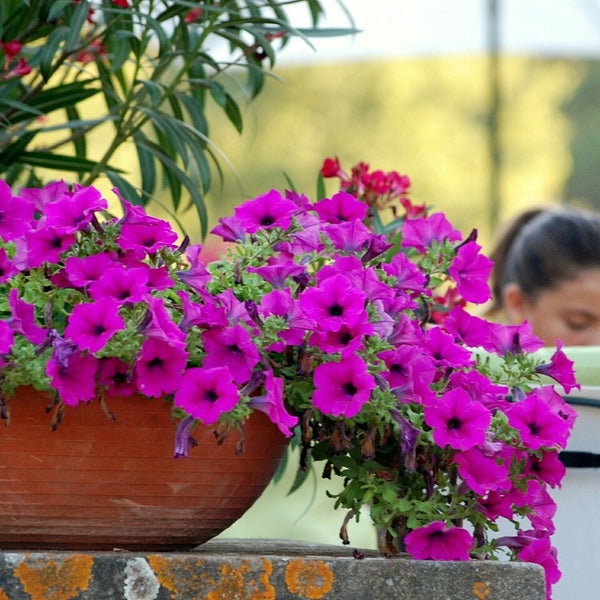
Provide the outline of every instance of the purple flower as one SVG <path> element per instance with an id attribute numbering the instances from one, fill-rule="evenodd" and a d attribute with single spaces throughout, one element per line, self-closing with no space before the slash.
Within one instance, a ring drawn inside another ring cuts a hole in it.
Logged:
<path id="1" fill-rule="evenodd" d="M 152 254 L 156 252 L 161 248 L 174 248 L 177 236 L 168 222 L 148 215 L 138 207 L 132 205 L 126 201 L 122 200 L 125 210 L 121 231 L 117 241 L 124 250 L 141 250 L 148 254 Z"/>
<path id="2" fill-rule="evenodd" d="M 553 379 L 559 383 L 563 388 L 564 391 L 567 395 L 573 388 L 581 389 L 581 385 L 576 381 L 574 369 L 574 362 L 568 358 L 562 350 L 562 342 L 558 341 L 556 350 L 551 357 L 550 362 L 537 366 L 536 371 Z"/>
<path id="3" fill-rule="evenodd" d="M 321 351 L 329 354 L 339 352 L 343 357 L 351 355 L 363 347 L 363 340 L 365 336 L 370 335 L 374 332 L 373 326 L 368 322 L 359 322 L 351 327 L 344 324 L 336 331 L 316 331 L 309 337 L 309 344 L 316 346 Z"/>
<path id="4" fill-rule="evenodd" d="M 148 282 L 148 271 L 143 268 L 130 268 L 120 265 L 115 265 L 105 270 L 96 281 L 90 284 L 89 289 L 89 294 L 91 298 L 98 300 L 105 298 L 112 298 L 120 304 L 129 303 L 138 303 L 146 299 L 148 295 L 147 280 Z"/>
<path id="5" fill-rule="evenodd" d="M 95 376 L 97 368 L 97 359 L 92 355 L 86 352 L 82 352 L 74 345 L 68 341 L 56 340 L 54 346 L 54 351 L 53 355 L 46 364 L 46 373 L 50 379 L 52 388 L 57 391 L 62 402 L 71 406 L 75 406 L 81 402 L 91 401 L 96 396 L 96 385 Z"/>
<path id="6" fill-rule="evenodd" d="M 270 346 L 270 350 L 283 352 L 286 346 L 300 345 L 304 340 L 308 332 L 315 327 L 314 321 L 306 317 L 288 290 L 284 290 L 274 289 L 262 297 L 259 308 L 259 312 L 263 319 L 273 315 L 282 318 L 288 327 L 279 331 L 279 338 L 282 340 Z"/>
<path id="7" fill-rule="evenodd" d="M 344 324 L 351 327 L 362 321 L 367 321 L 367 316 L 365 308 L 366 294 L 361 290 L 354 287 L 348 277 L 337 274 L 327 278 L 316 287 L 306 289 L 299 297 L 300 307 L 308 317 L 314 320 L 322 330 L 338 331 Z"/>
<path id="8" fill-rule="evenodd" d="M 267 265 L 259 267 L 250 267 L 248 271 L 259 275 L 272 286 L 277 289 L 285 289 L 287 286 L 287 280 L 291 277 L 297 277 L 306 271 L 306 268 L 298 264 L 286 257 L 281 257 L 283 258 L 274 262 L 271 258 Z"/>
<path id="9" fill-rule="evenodd" d="M 273 375 L 272 371 L 267 371 L 264 385 L 265 391 L 264 395 L 251 397 L 249 405 L 254 409 L 261 411 L 268 415 L 269 419 L 278 426 L 279 430 L 287 437 L 291 437 L 293 433 L 292 428 L 298 424 L 299 418 L 288 413 L 283 400 L 283 380 Z"/>
<path id="10" fill-rule="evenodd" d="M 542 340 L 534 335 L 530 325 L 528 321 L 524 321 L 521 325 L 506 325 L 498 323 L 489 323 L 487 329 L 489 335 L 483 346 L 484 349 L 490 352 L 494 352 L 501 356 L 505 356 L 509 354 L 521 354 L 524 352 L 534 352 L 542 348 L 544 344 Z"/>
<path id="11" fill-rule="evenodd" d="M 178 345 L 173 345 L 161 339 L 152 337 L 145 340 L 143 344 L 135 365 L 135 372 L 138 382 L 138 389 L 145 395 L 151 397 L 158 397 L 175 392 L 180 386 L 182 382 L 182 377 L 187 361 L 188 353 Z"/>
<path id="12" fill-rule="evenodd" d="M 476 316 L 472 315 L 461 306 L 457 306 L 448 313 L 443 323 L 444 328 L 468 346 L 474 347 L 487 345 L 488 340 L 490 339 L 489 322 Z"/>
<path id="13" fill-rule="evenodd" d="M 371 234 L 367 226 L 359 220 L 338 223 L 327 226 L 324 231 L 335 249 L 340 252 L 347 253 L 358 253 L 364 251 L 368 246 L 369 239 L 371 238 Z"/>
<path id="14" fill-rule="evenodd" d="M 470 366 L 474 364 L 470 351 L 455 343 L 453 336 L 445 332 L 439 327 L 431 327 L 425 334 L 425 347 L 428 349 L 438 365 L 444 367 L 457 367 Z"/>
<path id="15" fill-rule="evenodd" d="M 46 226 L 54 229 L 62 234 L 73 233 L 86 229 L 93 217 L 96 211 L 107 210 L 108 204 L 97 189 L 92 187 L 84 187 L 79 189 L 71 195 L 65 194 L 55 201 L 46 203 L 44 207 L 44 212 L 46 219 Z"/>
<path id="16" fill-rule="evenodd" d="M 35 268 L 39 267 L 45 263 L 59 263 L 62 253 L 66 251 L 75 243 L 76 239 L 74 234 L 66 233 L 60 233 L 56 229 L 48 227 L 43 227 L 38 229 L 29 231 L 25 234 L 27 257 L 26 259 L 28 268 Z"/>
<path id="17" fill-rule="evenodd" d="M 199 291 L 205 289 L 207 282 L 211 280 L 212 276 L 207 269 L 204 263 L 200 258 L 200 253 L 202 249 L 202 245 L 191 245 L 186 252 L 186 256 L 190 265 L 190 269 L 183 271 L 177 271 L 176 273 L 179 279 L 195 290 Z"/>
<path id="18" fill-rule="evenodd" d="M 322 221 L 329 223 L 338 223 L 357 220 L 362 221 L 365 219 L 367 211 L 367 205 L 348 193 L 343 191 L 339 191 L 330 198 L 325 198 L 315 203 L 313 207 L 318 214 Z"/>
<path id="19" fill-rule="evenodd" d="M 270 229 L 276 227 L 283 229 L 289 228 L 293 214 L 298 210 L 297 204 L 285 198 L 277 190 L 273 189 L 268 192 L 235 208 L 235 217 L 244 228 L 247 233 L 254 233 L 261 229 Z"/>
<path id="20" fill-rule="evenodd" d="M 504 490 L 511 487 L 510 481 L 508 477 L 509 473 L 507 464 L 502 460 L 499 461 L 496 455 L 488 456 L 478 448 L 472 448 L 463 452 L 457 453 L 453 460 L 458 466 L 458 472 L 461 478 L 464 480 L 471 490 L 480 495 L 485 495 L 491 491 Z"/>
<path id="21" fill-rule="evenodd" d="M 0 320 L 0 355 L 9 353 L 13 345 L 14 341 L 14 334 L 12 329 L 7 322 Z"/>
<path id="22" fill-rule="evenodd" d="M 395 287 L 404 290 L 409 290 L 417 292 L 422 292 L 427 282 L 425 275 L 421 271 L 416 264 L 411 261 L 404 253 L 396 253 L 389 263 L 383 263 L 383 269 L 389 275 L 395 277 Z"/>
<path id="23" fill-rule="evenodd" d="M 537 389 L 532 392 L 522 401 L 513 403 L 506 411 L 510 425 L 518 431 L 524 444 L 531 450 L 542 448 L 555 449 L 559 448 L 564 449 L 572 426 L 570 422 L 559 414 L 551 404 L 554 400 L 548 396 L 546 392 Z M 561 397 L 557 395 L 556 401 Z"/>
<path id="24" fill-rule="evenodd" d="M 186 345 L 186 337 L 184 331 L 175 323 L 166 307 L 163 299 L 159 297 L 150 297 L 147 299 L 148 305 L 148 312 L 144 327 L 141 328 L 141 333 L 148 338 L 158 339 L 170 345 L 177 345 L 183 349 Z"/>
<path id="25" fill-rule="evenodd" d="M 356 416 L 360 411 L 362 407 L 370 398 L 372 390 L 376 387 L 375 379 L 367 372 L 367 365 L 358 355 L 343 358 L 338 362 L 329 362 L 317 366 L 314 372 L 314 379 L 315 389 L 312 400 L 314 407 L 326 414 L 338 417 L 350 418 Z"/>
<path id="26" fill-rule="evenodd" d="M 518 554 L 520 561 L 539 564 L 544 570 L 545 574 L 547 599 L 551 599 L 551 591 L 552 585 L 560 580 L 561 576 L 561 572 L 558 566 L 557 551 L 551 544 L 549 537 L 543 537 L 539 538 L 532 538 L 523 548 Z"/>
<path id="27" fill-rule="evenodd" d="M 221 415 L 233 409 L 239 401 L 239 391 L 228 368 L 224 366 L 208 368 L 195 367 L 187 369 L 180 382 L 174 396 L 174 406 L 182 409 L 190 415 L 208 425 L 215 423 Z"/>
<path id="28" fill-rule="evenodd" d="M 69 257 L 65 262 L 65 271 L 71 284 L 77 287 L 86 287 L 91 283 L 99 279 L 108 269 L 114 263 L 110 257 L 104 253 L 100 253 L 82 257 Z"/>
<path id="29" fill-rule="evenodd" d="M 222 217 L 217 220 L 219 224 L 211 230 L 212 234 L 220 236 L 224 241 L 231 242 L 245 242 L 246 234 L 243 224 L 237 216 L 233 216 Z"/>
<path id="30" fill-rule="evenodd" d="M 18 196 L 13 196 L 10 186 L 4 181 L 0 179 L 0 238 L 6 241 L 11 241 L 21 236 L 32 228 L 34 207 L 32 202 Z"/>
<path id="31" fill-rule="evenodd" d="M 483 303 L 491 298 L 491 292 L 488 281 L 493 265 L 493 261 L 479 253 L 481 246 L 474 242 L 469 242 L 459 247 L 459 248 L 451 266 L 450 265 L 449 272 L 456 282 L 458 291 L 463 298 L 468 302 Z"/>
<path id="32" fill-rule="evenodd" d="M 4 248 L 0 248 L 0 283 L 5 283 L 18 272 L 18 271 L 12 260 L 8 256 Z"/>
<path id="33" fill-rule="evenodd" d="M 427 217 L 412 219 L 407 219 L 404 223 L 402 229 L 403 238 L 402 239 L 402 247 L 413 247 L 422 252 L 426 252 L 432 245 L 435 242 L 439 244 L 446 240 L 451 241 L 461 241 L 462 235 L 459 231 L 454 229 L 451 224 L 443 213 L 434 213 Z"/>
<path id="34" fill-rule="evenodd" d="M 457 527 L 448 527 L 441 521 L 434 521 L 424 527 L 417 528 L 405 536 L 406 550 L 415 560 L 456 560 L 465 561 L 469 560 L 473 542 L 473 538 L 467 530 Z"/>
<path id="35" fill-rule="evenodd" d="M 137 392 L 137 382 L 130 366 L 118 358 L 114 357 L 104 358 L 99 360 L 98 369 L 98 383 L 106 388 L 110 397 L 125 397 L 130 396 Z"/>
<path id="36" fill-rule="evenodd" d="M 424 411 L 425 422 L 432 428 L 434 441 L 442 448 L 447 445 L 455 449 L 465 450 L 485 444 L 486 434 L 491 422 L 491 412 L 479 402 L 472 400 L 464 390 L 457 388 L 447 392 L 439 399 L 426 405 Z"/>
<path id="37" fill-rule="evenodd" d="M 40 344 L 47 338 L 48 331 L 38 326 L 35 319 L 35 306 L 24 301 L 19 298 L 18 290 L 13 288 L 9 291 L 8 302 L 12 317 L 8 321 L 13 331 L 22 335 L 33 344 Z"/>
<path id="38" fill-rule="evenodd" d="M 239 385 L 249 381 L 253 368 L 260 362 L 260 354 L 249 332 L 241 324 L 226 328 L 214 328 L 205 332 L 203 338 L 206 354 L 203 365 L 207 368 L 219 366 L 227 366 L 232 375 L 234 382 Z"/>
<path id="39" fill-rule="evenodd" d="M 93 352 L 97 352 L 103 348 L 111 337 L 118 331 L 125 329 L 125 323 L 119 315 L 119 304 L 112 298 L 105 297 L 89 303 L 76 304 L 67 320 L 65 331 L 65 336 L 73 341 L 81 348 Z"/>

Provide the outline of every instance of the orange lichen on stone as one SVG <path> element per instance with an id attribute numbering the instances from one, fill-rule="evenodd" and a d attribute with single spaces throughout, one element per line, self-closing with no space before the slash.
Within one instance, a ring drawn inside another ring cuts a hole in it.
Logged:
<path id="1" fill-rule="evenodd" d="M 10 600 L 10 599 L 5 592 L 1 589 L 0 590 L 0 600 Z"/>
<path id="2" fill-rule="evenodd" d="M 322 598 L 331 591 L 334 579 L 334 575 L 331 569 L 327 564 L 320 560 L 307 560 L 296 558 L 290 561 L 286 568 L 285 575 L 285 580 L 288 590 L 300 597 L 311 600 L 317 600 Z"/>
<path id="3" fill-rule="evenodd" d="M 480 600 L 486 600 L 490 597 L 491 593 L 491 589 L 489 587 L 486 583 L 482 581 L 478 581 L 473 584 L 472 590 L 474 595 Z"/>
<path id="4" fill-rule="evenodd" d="M 180 560 L 159 555 L 150 555 L 147 559 L 150 566 L 154 572 L 160 585 L 171 593 L 171 597 L 173 600 L 184 597 L 188 597 L 201 598 L 201 591 L 207 587 L 201 576 L 201 571 L 203 562 L 198 560 L 191 562 L 184 559 Z"/>
<path id="5" fill-rule="evenodd" d="M 247 561 L 243 561 L 236 569 L 228 562 L 221 567 L 221 577 L 219 581 L 211 581 L 211 589 L 206 596 L 206 600 L 275 600 L 276 596 L 275 588 L 270 582 L 270 578 L 273 568 L 270 561 L 263 559 L 263 570 L 258 576 L 258 583 L 252 576 L 252 567 Z"/>
<path id="6" fill-rule="evenodd" d="M 19 579 L 25 591 L 30 596 L 31 600 L 70 600 L 77 597 L 80 591 L 84 591 L 88 589 L 92 573 L 93 559 L 90 555 L 78 554 L 60 561 L 54 560 L 48 560 L 22 561 L 14 571 L 15 577 Z"/>

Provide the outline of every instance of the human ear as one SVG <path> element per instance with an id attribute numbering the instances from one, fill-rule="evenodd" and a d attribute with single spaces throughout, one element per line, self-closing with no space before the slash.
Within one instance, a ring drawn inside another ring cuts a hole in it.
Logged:
<path id="1" fill-rule="evenodd" d="M 527 312 L 528 300 L 521 288 L 517 283 L 508 283 L 502 290 L 502 297 L 504 310 L 510 323 L 519 324 L 525 320 Z"/>

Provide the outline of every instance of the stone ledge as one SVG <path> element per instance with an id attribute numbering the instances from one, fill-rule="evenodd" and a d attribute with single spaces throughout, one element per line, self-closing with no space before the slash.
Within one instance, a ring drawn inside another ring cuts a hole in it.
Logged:
<path id="1" fill-rule="evenodd" d="M 389 598 L 400 600 L 545 600 L 544 571 L 538 565 L 487 561 L 457 562 L 415 561 L 401 557 L 389 559 L 380 557 L 373 551 L 355 552 L 352 548 L 279 540 L 213 540 L 189 552 L 173 553 L 29 551 L 0 551 L 0 600 L 319 600 L 363 600 Z"/>

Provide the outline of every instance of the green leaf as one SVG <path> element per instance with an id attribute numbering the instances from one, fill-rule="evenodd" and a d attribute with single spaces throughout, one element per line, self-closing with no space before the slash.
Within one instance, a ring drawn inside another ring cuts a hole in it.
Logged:
<path id="1" fill-rule="evenodd" d="M 80 2 L 74 6 L 76 6 L 73 16 L 69 21 L 68 32 L 68 36 L 66 40 L 66 50 L 68 54 L 80 46 L 82 34 L 82 30 L 89 13 L 89 7 L 88 2 Z"/>
<path id="2" fill-rule="evenodd" d="M 37 167 L 49 168 L 49 169 L 79 172 L 83 171 L 88 172 L 92 170 L 98 163 L 92 160 L 54 153 L 49 153 L 41 151 L 22 152 L 19 158 L 21 162 Z M 110 168 L 117 172 L 124 172 L 111 166 Z"/>
<path id="3" fill-rule="evenodd" d="M 41 49 L 39 55 L 40 67 L 40 71 L 45 81 L 48 81 L 54 70 L 54 64 L 56 56 L 60 47 L 65 41 L 69 34 L 69 28 L 63 26 L 55 29 L 51 32 Z"/>

